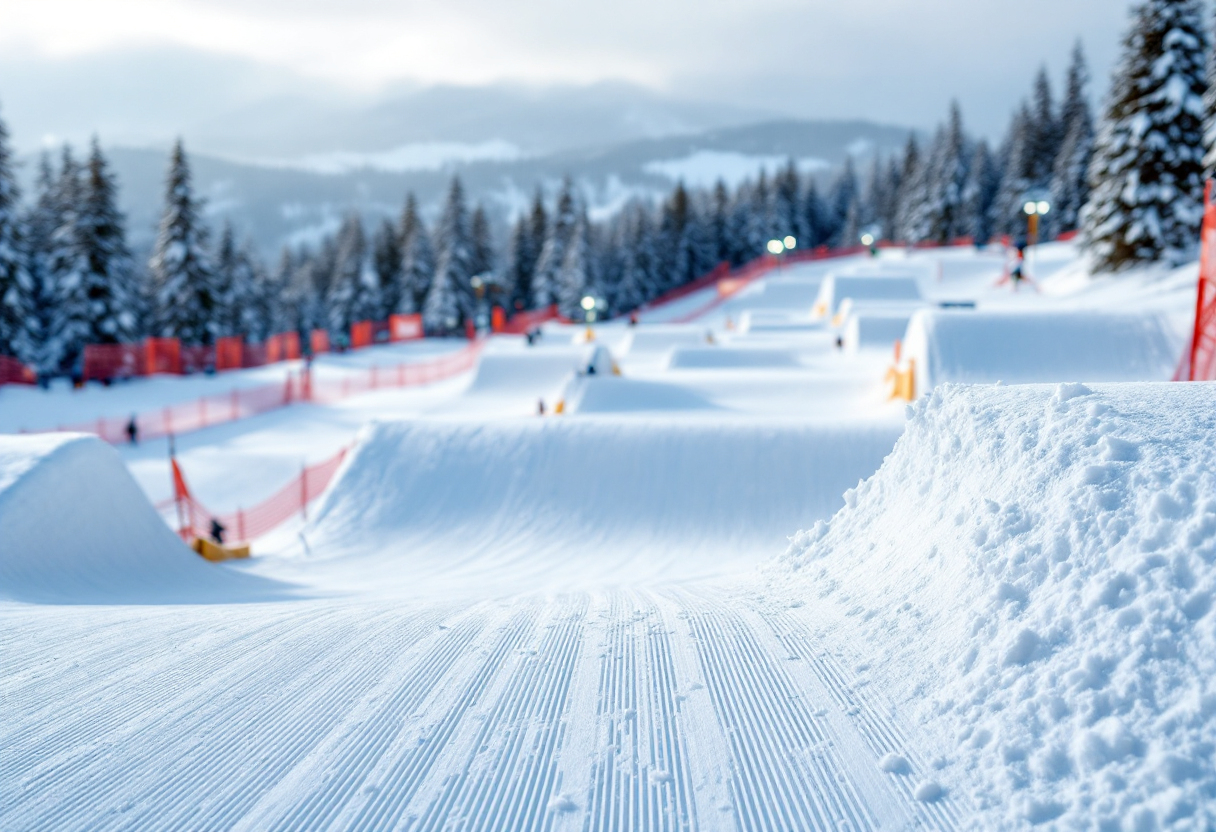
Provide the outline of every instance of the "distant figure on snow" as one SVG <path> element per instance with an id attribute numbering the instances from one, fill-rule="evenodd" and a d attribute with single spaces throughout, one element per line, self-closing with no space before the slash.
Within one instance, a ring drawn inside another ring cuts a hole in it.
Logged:
<path id="1" fill-rule="evenodd" d="M 136 416 L 132 415 L 126 426 L 126 431 L 129 440 L 129 444 L 134 445 L 138 445 L 138 436 L 139 430 Z"/>
<path id="2" fill-rule="evenodd" d="M 630 313 L 629 320 L 629 326 L 636 326 L 639 322 L 639 317 L 638 312 L 635 310 Z"/>
<path id="3" fill-rule="evenodd" d="M 544 416 L 546 411 L 544 399 L 538 399 L 538 416 Z"/>
<path id="4" fill-rule="evenodd" d="M 226 528 L 218 519 L 213 517 L 210 526 L 210 537 L 215 543 L 222 546 L 224 543 L 224 535 Z"/>

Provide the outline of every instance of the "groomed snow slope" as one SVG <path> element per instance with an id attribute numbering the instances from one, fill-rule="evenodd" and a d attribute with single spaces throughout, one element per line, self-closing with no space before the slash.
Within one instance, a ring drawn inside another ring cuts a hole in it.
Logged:
<path id="1" fill-rule="evenodd" d="M 1093 382 L 1134 381 L 1165 381 L 1171 379 L 1183 346 L 1163 316 L 1157 314 L 1084 310 L 996 312 L 979 310 L 921 310 L 911 317 L 904 341 L 904 355 L 916 361 L 917 391 L 925 392 L 945 382 L 1022 384 L 1066 380 Z"/>
<path id="2" fill-rule="evenodd" d="M 1216 819 L 1216 616 L 1212 610 L 1216 571 L 1216 384 L 1058 385 L 1013 388 L 945 386 L 920 402 L 906 432 L 877 475 L 846 495 L 846 509 L 798 536 L 773 570 L 773 588 L 824 616 L 823 631 L 850 645 L 867 684 L 911 710 L 947 753 L 939 762 L 948 781 L 968 785 L 981 828 L 1024 828 L 1027 823 L 1054 821 L 1057 827 L 1099 829 L 1214 828 Z"/>
<path id="3" fill-rule="evenodd" d="M 217 600 L 234 601 L 273 598 L 283 586 L 259 578 L 237 575 L 215 568 L 187 549 L 155 512 L 126 469 L 116 451 L 94 436 L 71 434 L 0 437 L 0 598 L 35 603 L 204 603 Z"/>
<path id="4" fill-rule="evenodd" d="M 307 534 L 310 550 L 334 562 L 356 557 L 367 562 L 358 569 L 341 568 L 382 583 L 403 575 L 413 588 L 442 584 L 449 587 L 525 591 L 557 585 L 565 588 L 707 576 L 751 567 L 785 546 L 789 532 L 836 511 L 842 491 L 859 481 L 859 473 L 875 471 L 899 434 L 900 426 L 820 427 L 786 423 L 589 418 L 517 419 L 483 424 L 419 421 L 377 424 L 367 430 L 320 506 Z"/>

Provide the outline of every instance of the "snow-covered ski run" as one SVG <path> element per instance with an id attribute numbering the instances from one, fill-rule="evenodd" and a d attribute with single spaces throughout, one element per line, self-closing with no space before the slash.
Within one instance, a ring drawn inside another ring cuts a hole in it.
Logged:
<path id="1" fill-rule="evenodd" d="M 713 288 L 646 315 L 638 326 L 547 327 L 540 345 L 493 338 L 470 374 L 420 388 L 371 392 L 333 405 L 298 405 L 180 437 L 177 455 L 199 498 L 219 512 L 254 503 L 310 464 L 352 445 L 331 487 L 301 516 L 254 543 L 254 558 L 213 565 L 187 551 L 152 505 L 172 494 L 163 440 L 115 449 L 80 435 L 0 436 L 0 829 L 818 830 L 1019 828 L 1030 822 L 1107 822 L 1133 811 L 1203 823 L 1212 820 L 1212 624 L 1212 387 L 1164 384 L 1181 350 L 1195 269 L 1137 274 L 1104 288 L 1085 282 L 1070 244 L 1041 249 L 1042 295 L 994 288 L 1002 256 L 962 249 L 791 267 L 712 307 Z M 130 396 L 188 399 L 213 380 L 155 379 L 86 394 L 3 390 L 3 409 L 30 396 L 34 428 L 125 412 Z M 886 396 L 895 331 L 920 332 L 914 354 L 942 387 L 909 407 Z M 842 298 L 823 288 L 838 276 L 907 278 L 920 298 Z M 1054 314 L 1055 363 L 1003 352 L 1021 317 L 1037 326 Z M 462 345 L 430 343 L 333 358 L 325 373 Z M 1112 328 L 1145 359 L 1134 367 L 1086 343 Z M 950 314 L 995 322 L 945 339 Z M 1026 385 L 994 385 L 986 365 Z M 977 301 L 977 309 L 941 309 L 941 302 Z M 667 322 L 710 307 L 693 325 Z"/>

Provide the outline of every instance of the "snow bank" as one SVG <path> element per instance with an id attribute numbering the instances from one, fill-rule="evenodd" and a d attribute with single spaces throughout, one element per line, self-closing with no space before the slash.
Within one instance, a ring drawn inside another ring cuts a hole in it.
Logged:
<path id="1" fill-rule="evenodd" d="M 733 315 L 748 310 L 787 310 L 809 314 L 815 302 L 823 280 L 818 277 L 771 277 L 750 286 L 726 302 L 726 310 Z"/>
<path id="2" fill-rule="evenodd" d="M 669 369 L 719 369 L 742 368 L 786 368 L 800 366 L 794 351 L 784 349 L 709 347 L 676 349 L 672 350 L 669 356 L 667 365 Z"/>
<path id="3" fill-rule="evenodd" d="M 158 516 L 123 465 L 116 451 L 95 437 L 70 433 L 24 437 L 0 436 L 0 598 L 37 603 L 142 603 L 236 601 L 270 597 L 278 584 L 231 572 L 223 566 L 207 563 L 185 547 Z"/>
<path id="4" fill-rule="evenodd" d="M 916 361 L 916 390 L 923 393 L 944 382 L 991 383 L 999 381 L 1009 384 L 1079 380 L 1089 382 L 1169 380 L 1183 348 L 1164 318 L 1155 314 L 1088 311 L 1024 312 L 990 312 L 970 310 L 921 310 L 912 317 L 905 336 L 903 355 Z"/>
<path id="5" fill-rule="evenodd" d="M 774 569 L 778 592 L 793 583 L 796 603 L 813 602 L 850 642 L 868 645 L 861 667 L 864 678 L 913 712 L 940 741 L 942 782 L 968 792 L 982 815 L 981 828 L 1022 828 L 1028 823 L 1055 821 L 1060 828 L 1120 829 L 1211 828 L 1216 824 L 1216 626 L 1216 444 L 1216 385 L 1131 384 L 1090 387 L 1064 384 L 1010 388 L 943 386 L 917 405 L 907 431 L 877 474 L 847 494 L 845 510 L 797 537 Z"/>
<path id="6" fill-rule="evenodd" d="M 593 353 L 590 347 L 565 345 L 553 346 L 539 345 L 514 349 L 486 350 L 481 356 L 468 393 L 477 396 L 523 395 L 533 397 L 547 394 L 559 389 L 572 374 L 586 368 L 586 363 Z"/>
<path id="7" fill-rule="evenodd" d="M 867 274 L 834 274 L 826 276 L 815 303 L 815 308 L 819 314 L 830 317 L 837 313 L 844 298 L 851 298 L 855 301 L 916 301 L 922 299 L 916 278 L 907 275 Z"/>
<path id="8" fill-rule="evenodd" d="M 603 417 L 567 419 L 558 417 L 477 423 L 426 421 L 378 424 L 368 428 L 320 505 L 307 535 L 313 562 L 333 559 L 335 575 L 364 576 L 374 587 L 398 579 L 411 591 L 515 592 L 543 587 L 583 587 L 700 576 L 751 567 L 787 543 L 788 530 L 828 516 L 839 506 L 842 490 L 876 469 L 896 439 L 901 426 L 812 427 L 805 424 Z M 350 557 L 365 561 L 352 569 Z"/>
<path id="9" fill-rule="evenodd" d="M 809 312 L 787 312 L 771 310 L 750 310 L 742 313 L 739 317 L 736 332 L 742 335 L 749 334 L 770 334 L 801 333 L 821 330 L 824 322 L 811 320 Z"/>

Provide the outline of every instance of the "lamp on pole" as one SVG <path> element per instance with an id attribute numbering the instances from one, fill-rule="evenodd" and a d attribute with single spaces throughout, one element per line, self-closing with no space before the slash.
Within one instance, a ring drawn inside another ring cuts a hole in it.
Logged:
<path id="1" fill-rule="evenodd" d="M 783 238 L 774 238 L 767 243 L 767 248 L 768 252 L 777 258 L 778 266 L 778 271 L 780 274 L 782 267 L 782 262 L 786 251 L 793 250 L 796 246 L 796 238 L 791 235 L 788 235 Z"/>
<path id="2" fill-rule="evenodd" d="M 1049 201 L 1045 200 L 1027 200 L 1022 208 L 1027 216 L 1028 227 L 1027 242 L 1027 251 L 1028 255 L 1033 251 L 1033 247 L 1037 242 L 1040 218 L 1048 214 L 1051 208 Z"/>

